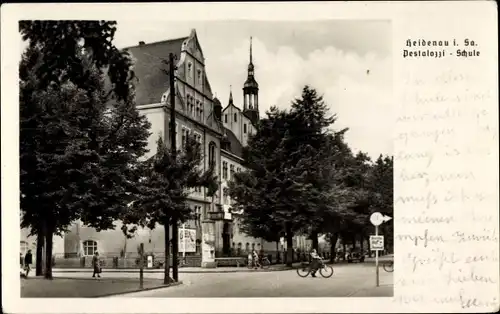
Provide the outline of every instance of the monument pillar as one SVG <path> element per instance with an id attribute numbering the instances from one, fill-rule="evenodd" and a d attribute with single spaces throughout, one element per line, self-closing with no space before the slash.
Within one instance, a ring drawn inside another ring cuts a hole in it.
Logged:
<path id="1" fill-rule="evenodd" d="M 204 268 L 216 268 L 215 255 L 215 221 L 206 219 L 202 221 L 202 241 L 201 245 L 202 255 L 202 259 L 201 266 Z"/>

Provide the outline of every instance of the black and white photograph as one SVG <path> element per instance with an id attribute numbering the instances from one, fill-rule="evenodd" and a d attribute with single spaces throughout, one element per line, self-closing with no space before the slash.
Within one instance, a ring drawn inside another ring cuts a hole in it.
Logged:
<path id="1" fill-rule="evenodd" d="M 498 190 L 498 38 L 488 27 L 497 23 L 497 14 L 488 0 L 469 2 L 411 2 L 149 3 L 86 3 L 6 4 L 1 7 L 2 286 L 3 310 L 7 313 L 328 313 L 494 312 L 499 307 L 500 272 Z"/>
<path id="2" fill-rule="evenodd" d="M 22 297 L 319 297 L 389 297 L 393 295 L 393 166 L 390 113 L 392 88 L 391 21 L 366 21 L 264 22 L 257 21 L 179 22 L 164 23 L 160 29 L 155 22 L 105 21 L 51 21 L 29 20 L 18 23 L 24 48 L 20 65 L 20 161 L 21 211 L 20 272 Z"/>

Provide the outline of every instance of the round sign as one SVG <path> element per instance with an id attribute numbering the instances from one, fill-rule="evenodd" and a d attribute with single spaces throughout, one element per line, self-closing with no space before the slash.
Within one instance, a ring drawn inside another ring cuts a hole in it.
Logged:
<path id="1" fill-rule="evenodd" d="M 370 217 L 370 221 L 374 226 L 378 226 L 382 224 L 384 220 L 383 221 L 384 216 L 380 213 L 378 212 L 374 212 Z"/>

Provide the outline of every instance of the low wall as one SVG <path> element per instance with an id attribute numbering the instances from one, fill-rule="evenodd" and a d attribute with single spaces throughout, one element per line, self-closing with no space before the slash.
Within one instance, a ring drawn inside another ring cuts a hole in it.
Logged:
<path id="1" fill-rule="evenodd" d="M 116 256 L 114 257 L 100 257 L 101 267 L 105 269 L 139 268 L 139 257 L 129 257 L 125 258 Z M 92 268 L 92 256 L 87 256 L 85 257 L 70 257 L 66 258 L 62 257 L 55 257 L 53 268 Z M 186 256 L 184 260 L 181 256 L 179 258 L 180 266 L 189 267 L 201 267 L 201 256 L 195 256 Z M 153 257 L 153 268 L 162 268 L 165 260 L 163 256 Z M 169 257 L 171 266 L 173 262 L 173 257 Z M 147 267 L 147 258 L 144 262 L 144 266 Z"/>

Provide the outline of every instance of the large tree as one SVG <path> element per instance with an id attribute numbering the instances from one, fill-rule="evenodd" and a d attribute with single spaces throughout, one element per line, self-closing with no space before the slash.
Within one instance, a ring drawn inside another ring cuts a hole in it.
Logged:
<path id="1" fill-rule="evenodd" d="M 260 121 L 255 135 L 250 139 L 244 155 L 249 171 L 245 173 L 236 175 L 230 184 L 230 194 L 243 209 L 242 223 L 250 225 L 249 229 L 256 229 L 258 224 L 268 222 L 268 229 L 282 227 L 286 236 L 288 252 L 287 264 L 291 264 L 293 251 L 293 235 L 311 233 L 316 245 L 321 222 L 324 217 L 323 212 L 334 210 L 331 206 L 344 192 L 342 187 L 335 184 L 333 177 L 335 173 L 334 152 L 335 132 L 328 129 L 336 120 L 336 116 L 328 116 L 328 107 L 314 89 L 307 86 L 303 89 L 301 97 L 293 101 L 291 111 L 272 108 L 267 114 L 267 118 Z"/>
<path id="2" fill-rule="evenodd" d="M 138 226 L 154 229 L 158 224 L 164 228 L 165 236 L 165 264 L 164 282 L 169 284 L 170 278 L 169 274 L 170 264 L 170 224 L 182 222 L 192 218 L 194 213 L 187 202 L 190 189 L 197 187 L 205 187 L 207 196 L 212 196 L 217 192 L 218 183 L 213 164 L 206 170 L 202 167 L 204 159 L 198 142 L 193 137 L 188 136 L 182 150 L 174 151 L 166 146 L 161 136 L 158 140 L 156 154 L 141 165 L 141 174 L 137 184 L 138 191 L 135 195 L 136 198 L 131 205 L 131 210 L 126 212 L 122 219 L 124 224 L 122 230 L 127 234 L 134 233 Z"/>
<path id="3" fill-rule="evenodd" d="M 134 192 L 133 182 L 139 160 L 146 152 L 149 124 L 145 117 L 141 116 L 135 107 L 130 58 L 119 51 L 112 44 L 116 23 L 100 21 L 21 21 L 20 26 L 21 35 L 29 43 L 20 63 L 20 158 L 22 227 L 30 228 L 32 234 L 38 234 L 37 269 L 41 260 L 39 247 L 45 242 L 45 278 L 52 279 L 52 235 L 64 232 L 71 223 L 80 219 L 86 224 L 100 230 L 114 227 L 113 222 L 123 214 L 128 196 Z"/>

